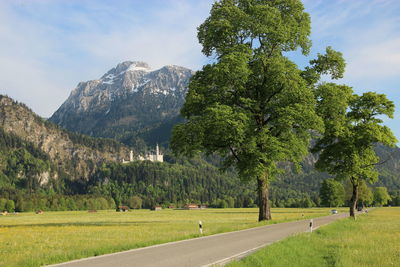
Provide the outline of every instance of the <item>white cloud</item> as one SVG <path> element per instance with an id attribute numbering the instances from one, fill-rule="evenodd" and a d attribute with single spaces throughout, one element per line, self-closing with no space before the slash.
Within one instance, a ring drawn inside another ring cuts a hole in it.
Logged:
<path id="1" fill-rule="evenodd" d="M 397 75 L 400 70 L 400 52 L 398 48 L 400 43 L 400 17 L 397 15 L 400 10 L 400 5 L 398 1 L 394 0 L 373 0 L 369 1 L 359 0 L 318 1 L 310 0 L 305 0 L 307 11 L 311 13 L 313 30 L 313 40 L 316 49 L 321 51 L 325 46 L 330 45 L 343 53 L 347 63 L 347 67 L 345 76 L 350 80 L 369 79 L 375 79 L 383 80 Z"/>
<path id="2" fill-rule="evenodd" d="M 52 101 L 60 95 L 60 86 L 62 86 L 62 80 L 57 81 L 49 72 L 48 65 L 40 59 L 51 56 L 51 42 L 45 38 L 45 33 L 48 28 L 45 24 L 43 27 L 35 27 L 38 25 L 30 25 L 12 15 L 12 11 L 4 2 L 0 4 L 0 35 L 3 39 L 0 43 L 0 57 L 1 61 L 0 68 L 0 93 L 9 95 L 17 100 L 25 103 L 38 113 L 45 116 L 49 115 L 49 109 L 53 109 L 57 108 L 57 104 Z"/>
<path id="3" fill-rule="evenodd" d="M 165 27 L 155 26 L 150 25 L 143 28 L 134 26 L 130 29 L 126 31 L 115 31 L 107 34 L 101 33 L 81 34 L 76 37 L 79 41 L 79 46 L 84 52 L 107 62 L 127 60 L 129 59 L 142 60 L 147 62 L 154 67 L 158 67 L 168 64 L 175 64 L 193 68 L 198 68 L 202 57 L 200 52 L 202 48 L 197 44 L 195 23 L 188 22 L 186 27 L 178 29 L 169 29 Z"/>
<path id="4" fill-rule="evenodd" d="M 168 1 L 154 1 L 154 8 L 151 1 L 142 2 L 138 1 L 52 1 L 43 0 L 30 2 L 20 1 L 0 1 L 0 34 L 2 38 L 0 45 L 0 93 L 9 95 L 17 100 L 25 103 L 42 116 L 50 116 L 63 102 L 78 82 L 97 78 L 121 61 L 130 60 L 140 60 L 148 62 L 154 68 L 169 64 L 180 65 L 195 69 L 200 68 L 204 59 L 197 41 L 196 28 L 206 17 L 212 1 L 190 2 L 184 0 Z"/>
<path id="5" fill-rule="evenodd" d="M 363 45 L 351 48 L 347 51 L 347 59 L 348 63 L 346 75 L 350 76 L 355 79 L 365 78 L 368 79 L 376 79 L 383 80 L 394 76 L 398 76 L 400 72 L 400 37 L 388 40 L 382 40 L 378 42 Z"/>

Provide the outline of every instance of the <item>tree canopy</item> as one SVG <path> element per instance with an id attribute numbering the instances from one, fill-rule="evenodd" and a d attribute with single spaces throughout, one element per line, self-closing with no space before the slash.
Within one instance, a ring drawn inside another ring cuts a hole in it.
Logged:
<path id="1" fill-rule="evenodd" d="M 171 145 L 176 154 L 192 155 L 196 152 L 217 153 L 223 156 L 225 167 L 232 166 L 236 167 L 240 177 L 245 180 L 256 179 L 258 183 L 260 214 L 259 220 L 270 219 L 268 200 L 268 184 L 280 171 L 278 162 L 289 161 L 298 164 L 307 153 L 312 131 L 323 131 L 323 124 L 321 118 L 315 112 L 316 101 L 313 89 L 321 74 L 330 73 L 334 79 L 341 77 L 344 63 L 340 53 L 328 47 L 326 55 L 319 55 L 306 70 L 301 71 L 298 66 L 285 56 L 285 52 L 300 49 L 304 55 L 308 54 L 311 45 L 310 36 L 310 19 L 300 0 L 276 0 L 272 1 L 246 0 L 223 0 L 214 3 L 209 16 L 198 29 L 198 38 L 203 48 L 203 54 L 214 58 L 213 63 L 206 65 L 192 77 L 184 106 L 181 113 L 188 120 L 174 128 Z"/>
<path id="2" fill-rule="evenodd" d="M 378 172 L 375 167 L 380 164 L 379 159 L 374 150 L 375 145 L 379 143 L 390 146 L 395 146 L 396 139 L 389 128 L 383 125 L 382 115 L 392 118 L 394 113 L 394 105 L 392 101 L 388 100 L 384 94 L 380 94 L 373 92 L 366 92 L 361 95 L 353 94 L 351 87 L 330 83 L 320 85 L 317 90 L 317 95 L 319 100 L 317 110 L 325 122 L 325 134 L 317 141 L 314 151 L 321 151 L 316 167 L 329 173 L 335 175 L 336 178 L 344 180 L 349 179 L 353 188 L 350 211 L 350 215 L 355 217 L 355 211 L 359 195 L 358 188 L 362 182 L 375 183 L 378 178 Z"/>
<path id="3" fill-rule="evenodd" d="M 324 206 L 331 207 L 335 207 L 342 206 L 344 203 L 345 191 L 343 185 L 339 182 L 338 182 L 333 179 L 327 179 L 325 180 L 324 180 L 321 186 L 320 192 L 321 204 Z"/>
<path id="4" fill-rule="evenodd" d="M 378 206 L 382 206 L 387 204 L 391 199 L 391 198 L 388 192 L 386 187 L 376 187 L 373 194 L 374 198 L 374 204 Z"/>

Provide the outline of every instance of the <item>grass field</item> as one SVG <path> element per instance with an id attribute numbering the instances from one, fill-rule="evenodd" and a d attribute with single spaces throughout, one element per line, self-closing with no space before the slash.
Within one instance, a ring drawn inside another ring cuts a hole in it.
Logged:
<path id="1" fill-rule="evenodd" d="M 350 219 L 346 219 L 335 222 L 327 226 L 322 227 L 312 234 L 309 233 L 291 237 L 267 247 L 251 255 L 240 261 L 229 264 L 229 267 L 238 267 L 249 266 L 253 267 L 262 266 L 280 266 L 288 267 L 293 266 L 306 267 L 316 266 L 320 267 L 327 266 L 371 267 L 400 266 L 400 207 L 394 207 L 392 208 L 382 208 L 376 209 L 369 213 L 359 216 L 356 221 Z"/>
<path id="2" fill-rule="evenodd" d="M 191 238 L 199 236 L 198 229 L 198 220 L 203 222 L 204 235 L 208 235 L 218 233 L 259 226 L 267 223 L 257 223 L 258 209 L 206 209 L 204 210 L 164 210 L 160 211 L 138 210 L 122 213 L 111 211 L 100 211 L 96 213 L 91 213 L 80 211 L 72 212 L 45 212 L 44 214 L 22 213 L 15 215 L 0 216 L 0 266 L 38 266 L 46 264 L 62 262 L 74 259 L 104 254 L 178 240 Z M 273 221 L 268 223 L 276 223 L 285 221 L 305 219 L 329 214 L 329 209 L 315 208 L 311 209 L 272 209 Z"/>

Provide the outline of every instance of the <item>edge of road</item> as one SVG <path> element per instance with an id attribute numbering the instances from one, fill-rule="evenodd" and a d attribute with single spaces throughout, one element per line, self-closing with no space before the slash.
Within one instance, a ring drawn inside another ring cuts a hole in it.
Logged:
<path id="1" fill-rule="evenodd" d="M 295 222 L 308 221 L 311 219 L 317 219 L 326 217 L 331 216 L 336 216 L 340 214 L 335 214 L 333 215 L 329 215 L 306 219 L 290 221 L 288 222 L 276 223 L 248 228 L 240 230 L 220 233 L 204 236 L 202 236 L 186 239 L 159 244 L 143 247 L 131 249 L 123 251 L 104 254 L 97 256 L 92 256 L 73 260 L 55 264 L 45 265 L 45 267 L 52 267 L 61 266 L 65 264 L 80 262 L 88 260 L 101 258 L 110 256 L 117 255 L 143 250 L 175 244 L 187 242 L 194 240 L 211 238 L 224 235 L 235 233 L 248 231 L 253 230 L 258 228 L 271 227 L 275 225 L 280 225 L 293 223 Z M 204 266 L 211 266 L 221 264 L 225 264 L 235 259 L 239 259 L 244 257 L 249 254 L 263 247 L 264 247 L 269 245 L 273 243 L 268 243 L 263 245 L 238 254 L 232 256 Z M 315 230 L 319 228 L 320 226 L 313 228 Z M 348 216 L 341 218 L 338 218 L 341 219 L 348 217 Z"/>
<path id="2" fill-rule="evenodd" d="M 259 250 L 276 242 L 278 242 L 282 240 L 287 238 L 286 236 L 285 238 L 278 240 L 274 242 L 267 243 L 257 247 L 248 250 L 237 254 L 217 261 L 206 265 L 201 266 L 203 267 L 222 266 L 236 260 L 240 260 Z M 320 227 L 329 225 L 331 222 L 313 228 L 313 232 L 314 231 L 320 228 Z M 307 233 L 310 231 L 308 230 L 305 231 L 300 233 L 294 234 L 297 235 Z M 351 217 L 349 215 L 345 216 L 345 217 L 337 219 L 338 220 L 339 220 Z M 357 212 L 358 215 L 362 215 L 366 213 L 363 212 Z M 316 217 L 319 218 L 330 216 L 333 216 L 331 215 L 326 215 L 328 216 Z M 368 210 L 372 210 L 376 208 L 371 208 Z M 308 221 L 306 220 L 299 220 L 302 221 Z M 248 229 L 252 229 L 254 228 L 250 228 Z"/>

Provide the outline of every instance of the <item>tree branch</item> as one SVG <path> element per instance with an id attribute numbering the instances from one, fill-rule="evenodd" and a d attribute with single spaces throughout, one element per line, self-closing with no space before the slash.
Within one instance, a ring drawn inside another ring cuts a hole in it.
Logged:
<path id="1" fill-rule="evenodd" d="M 380 162 L 364 165 L 360 167 L 363 168 L 368 168 L 366 167 L 381 165 L 385 163 L 391 159 L 389 158 L 388 158 L 385 160 Z"/>
<path id="2" fill-rule="evenodd" d="M 232 154 L 236 159 L 239 163 L 240 161 L 240 160 L 238 156 L 235 152 L 233 148 L 230 146 L 229 147 L 229 148 Z"/>

